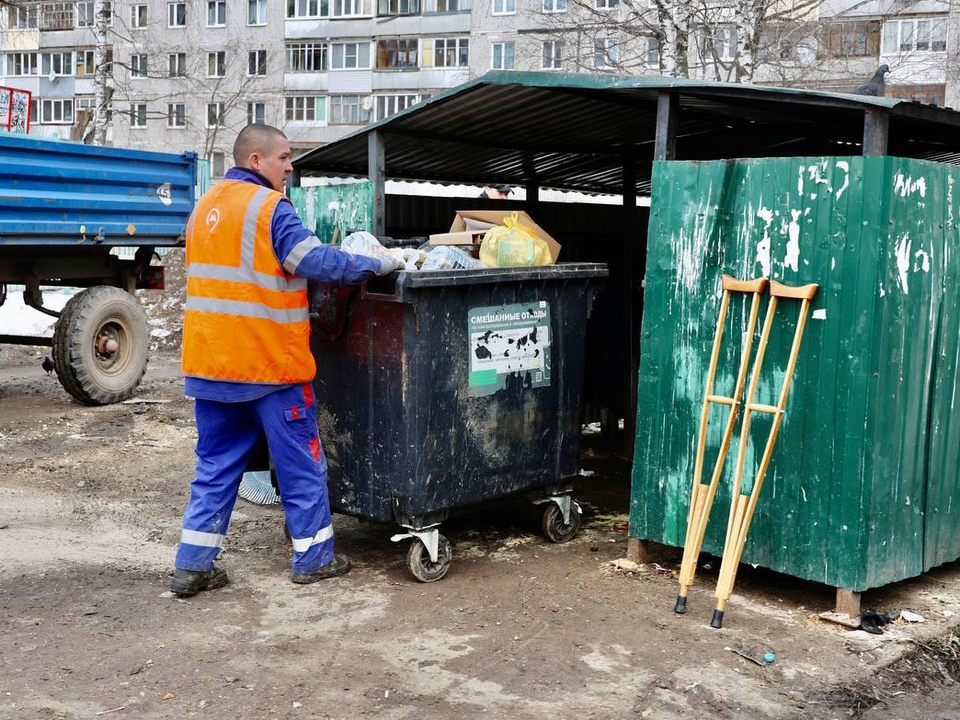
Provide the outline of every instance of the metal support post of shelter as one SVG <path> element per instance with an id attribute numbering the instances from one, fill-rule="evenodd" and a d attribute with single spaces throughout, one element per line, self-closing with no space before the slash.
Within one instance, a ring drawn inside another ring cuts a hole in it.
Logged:
<path id="1" fill-rule="evenodd" d="M 525 185 L 526 197 L 525 207 L 528 214 L 536 221 L 538 220 L 538 215 L 540 204 L 539 194 L 540 188 L 539 181 L 532 179 L 528 179 Z"/>
<path id="2" fill-rule="evenodd" d="M 383 133 L 377 129 L 368 133 L 368 178 L 373 187 L 372 233 L 379 238 L 385 235 L 385 146 Z"/>
<path id="3" fill-rule="evenodd" d="M 658 94 L 657 117 L 655 140 L 654 160 L 675 160 L 676 150 L 677 127 L 679 111 L 679 95 L 669 90 L 661 90 Z"/>
<path id="4" fill-rule="evenodd" d="M 886 110 L 878 108 L 867 108 L 864 113 L 864 129 L 862 155 L 867 156 L 885 155 L 888 151 L 889 127 L 889 115 Z"/>

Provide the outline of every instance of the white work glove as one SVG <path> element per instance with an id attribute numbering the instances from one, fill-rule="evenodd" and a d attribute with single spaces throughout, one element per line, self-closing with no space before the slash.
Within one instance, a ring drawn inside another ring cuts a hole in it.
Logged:
<path id="1" fill-rule="evenodd" d="M 380 269 L 376 274 L 380 276 L 386 275 L 405 268 L 403 261 L 399 258 L 387 253 L 377 253 L 374 259 L 380 263 Z"/>

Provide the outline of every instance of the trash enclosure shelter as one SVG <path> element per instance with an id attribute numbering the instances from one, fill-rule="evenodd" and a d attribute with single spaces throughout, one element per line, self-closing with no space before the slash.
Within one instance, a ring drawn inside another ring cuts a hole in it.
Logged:
<path id="1" fill-rule="evenodd" d="M 307 152 L 294 162 L 296 176 L 366 176 L 374 183 L 374 233 L 392 235 L 391 218 L 404 218 L 403 234 L 415 229 L 398 196 L 384 197 L 384 179 L 489 185 L 510 184 L 526 187 L 528 199 L 522 207 L 564 246 L 559 260 L 586 262 L 602 258 L 612 263 L 609 284 L 597 302 L 611 310 L 590 321 L 604 323 L 606 343 L 614 345 L 622 361 L 615 374 L 602 365 L 586 366 L 586 382 L 613 388 L 623 399 L 627 441 L 633 445 L 635 418 L 642 424 L 673 415 L 658 394 L 636 396 L 640 356 L 655 339 L 640 335 L 645 298 L 642 280 L 652 281 L 647 265 L 664 262 L 659 236 L 655 252 L 647 253 L 647 211 L 637 206 L 636 198 L 651 193 L 651 212 L 656 213 L 662 200 L 653 181 L 657 160 L 716 160 L 732 158 L 814 158 L 885 155 L 954 164 L 960 159 L 960 112 L 904 101 L 799 90 L 646 77 L 594 76 L 548 73 L 492 72 L 328 145 Z M 551 208 L 537 198 L 541 188 L 621 195 L 624 205 L 615 211 L 620 227 L 605 221 L 597 238 L 589 229 L 563 237 L 563 226 L 550 220 Z M 630 532 L 633 556 L 643 551 L 642 539 L 682 543 L 676 533 L 652 532 L 641 524 L 637 508 L 648 502 L 641 483 L 635 486 Z M 674 428 L 686 434 L 686 448 L 677 440 L 672 461 L 679 464 L 695 438 L 696 427 Z M 725 255 L 732 273 L 745 273 L 745 261 Z M 799 394 L 791 404 L 798 417 L 807 409 Z M 690 199 L 719 191 L 689 187 Z M 680 508 L 690 490 L 685 486 L 672 500 Z M 828 243 L 827 228 L 816 227 L 816 242 Z M 703 341 L 710 344 L 712 325 L 700 328 Z M 777 280 L 782 268 L 771 266 L 771 277 Z M 799 376 L 813 367 L 800 361 Z M 672 255 L 676 262 L 703 260 Z M 695 214 L 676 219 L 696 224 Z M 796 281 L 826 282 L 807 275 Z M 856 278 L 843 276 L 841 285 L 856 282 Z M 762 265 L 748 266 L 759 275 Z M 751 229 L 763 219 L 752 218 Z M 437 231 L 424 227 L 420 235 Z M 720 258 L 707 258 L 719 267 Z"/>

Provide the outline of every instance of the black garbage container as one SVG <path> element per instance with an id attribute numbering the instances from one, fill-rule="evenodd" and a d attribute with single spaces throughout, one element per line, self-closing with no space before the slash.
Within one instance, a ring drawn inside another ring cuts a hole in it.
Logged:
<path id="1" fill-rule="evenodd" d="M 570 480 L 578 474 L 581 400 L 584 377 L 584 336 L 595 286 L 608 273 L 605 264 L 568 264 L 529 268 L 406 272 L 347 288 L 316 288 L 311 295 L 311 345 L 317 364 L 315 387 L 319 429 L 329 463 L 329 487 L 332 510 L 372 521 L 399 523 L 413 539 L 407 562 L 417 579 L 428 581 L 443 577 L 451 561 L 450 545 L 436 529 L 443 520 L 466 509 L 522 491 L 540 489 L 545 506 L 544 529 L 550 540 L 563 541 L 573 537 L 579 523 L 579 508 L 571 498 Z"/>

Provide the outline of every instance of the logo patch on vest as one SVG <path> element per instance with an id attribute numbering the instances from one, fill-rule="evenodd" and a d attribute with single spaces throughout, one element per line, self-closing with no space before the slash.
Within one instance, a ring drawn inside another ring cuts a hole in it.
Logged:
<path id="1" fill-rule="evenodd" d="M 206 223 L 208 230 L 210 233 L 214 232 L 220 221 L 220 212 L 218 208 L 214 207 L 208 213 L 206 219 Z"/>

